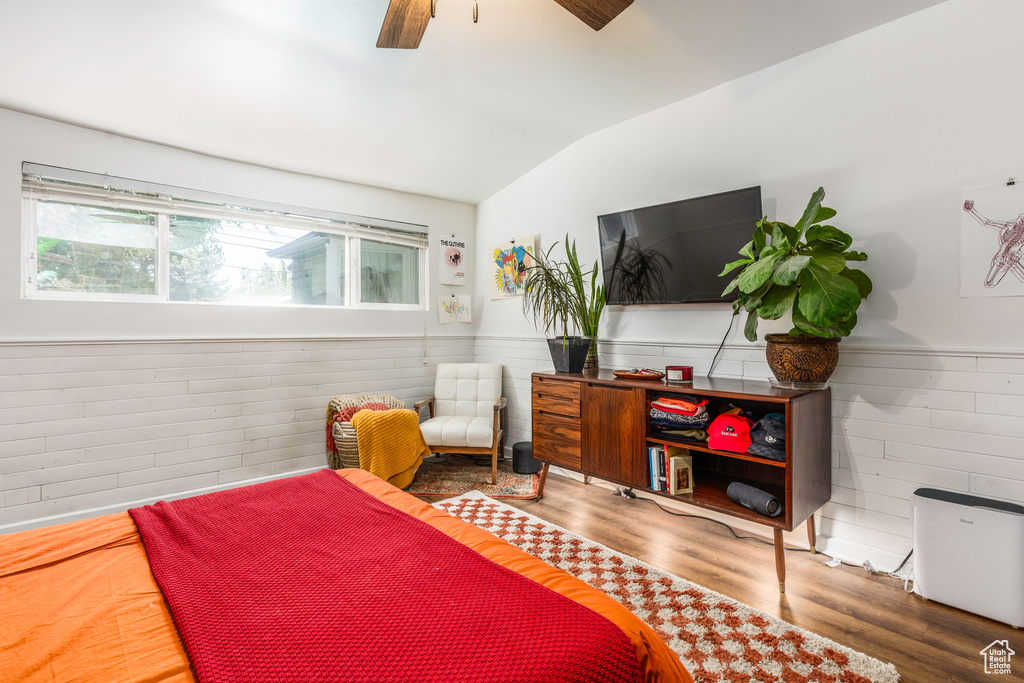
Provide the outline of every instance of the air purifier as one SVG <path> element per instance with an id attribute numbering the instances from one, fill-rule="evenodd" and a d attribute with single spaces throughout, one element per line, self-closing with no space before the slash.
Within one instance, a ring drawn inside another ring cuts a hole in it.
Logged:
<path id="1" fill-rule="evenodd" d="M 914 591 L 923 597 L 1018 627 L 1024 626 L 1024 506 L 970 495 L 926 488 L 916 490 L 911 499 L 914 521 Z"/>

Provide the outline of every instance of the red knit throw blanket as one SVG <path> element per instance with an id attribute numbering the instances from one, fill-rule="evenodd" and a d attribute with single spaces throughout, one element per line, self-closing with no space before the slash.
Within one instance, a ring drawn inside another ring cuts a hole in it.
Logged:
<path id="1" fill-rule="evenodd" d="M 130 510 L 140 531 L 153 573 L 164 594 L 200 682 L 253 681 L 319 681 L 447 683 L 511 681 L 613 683 L 640 681 L 641 673 L 634 646 L 612 622 L 577 603 L 487 559 L 425 523 L 387 505 L 328 470 L 311 474 Z"/>

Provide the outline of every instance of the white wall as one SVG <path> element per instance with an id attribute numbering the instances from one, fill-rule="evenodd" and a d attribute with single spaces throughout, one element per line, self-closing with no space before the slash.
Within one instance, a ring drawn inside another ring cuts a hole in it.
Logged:
<path id="1" fill-rule="evenodd" d="M 468 288 L 437 287 L 436 249 L 430 250 L 430 282 L 428 314 L 298 307 L 256 307 L 182 303 L 70 302 L 21 299 L 21 162 L 26 161 L 298 206 L 428 225 L 432 243 L 438 235 L 455 233 L 472 244 L 476 209 L 469 205 L 232 162 L 149 143 L 132 140 L 0 109 L 0 340 L 81 339 L 136 339 L 292 337 L 339 337 L 377 335 L 466 334 L 466 325 L 438 326 L 435 305 L 429 300 L 440 291 L 470 293 Z"/>
<path id="2" fill-rule="evenodd" d="M 478 207 L 477 256 L 484 264 L 488 246 L 514 235 L 537 233 L 544 248 L 568 233 L 575 239 L 582 258 L 592 261 L 598 253 L 596 215 L 758 184 L 777 217 L 795 222 L 815 187 L 826 187 L 826 204 L 839 210 L 835 223 L 855 236 L 854 247 L 872 256 L 865 266 L 876 288 L 864 305 L 835 380 L 835 488 L 822 528 L 827 546 L 837 553 L 887 560 L 909 547 L 907 499 L 915 485 L 932 485 L 1024 501 L 1024 374 L 1024 308 L 1019 299 L 959 299 L 960 189 L 1024 177 L 1024 94 L 1014 78 L 1024 4 L 1013 0 L 953 0 L 818 50 L 589 136 L 535 169 Z M 706 367 L 730 320 L 728 305 L 610 308 L 602 324 L 602 337 L 617 341 L 606 353 L 605 364 L 663 366 L 669 358 Z M 509 355 L 513 371 L 549 367 L 541 349 L 524 340 L 538 335 L 522 316 L 519 300 L 486 301 L 476 324 L 479 358 Z M 748 344 L 736 329 L 715 374 L 766 378 L 762 347 Z M 530 414 L 520 412 L 512 424 L 528 431 Z M 489 272 L 477 271 L 477 291 L 485 293 Z M 503 337 L 517 349 L 493 352 Z"/>
<path id="3" fill-rule="evenodd" d="M 0 534 L 124 509 L 135 505 L 325 467 L 325 423 L 327 403 L 333 395 L 352 393 L 391 393 L 409 404 L 432 393 L 437 362 L 473 361 L 473 337 L 432 337 L 425 343 L 421 337 L 329 340 L 241 340 L 229 341 L 20 344 L 0 345 Z M 421 362 L 425 352 L 431 360 L 428 366 Z"/>
<path id="4" fill-rule="evenodd" d="M 322 411 L 333 392 L 391 389 L 406 398 L 428 394 L 433 370 L 420 364 L 424 316 L 406 313 L 31 301 L 18 299 L 20 244 L 20 162 L 26 160 L 293 204 L 429 224 L 433 233 L 454 231 L 476 245 L 476 306 L 475 341 L 435 337 L 468 334 L 465 325 L 438 328 L 433 310 L 428 316 L 432 360 L 475 358 L 505 362 L 511 443 L 529 434 L 529 372 L 551 367 L 517 301 L 481 301 L 488 291 L 487 246 L 514 236 L 537 233 L 545 246 L 570 231 L 585 258 L 595 258 L 597 214 L 757 184 L 780 218 L 798 216 L 812 189 L 824 184 L 839 221 L 873 257 L 865 266 L 877 285 L 846 348 L 834 382 L 833 499 L 821 519 L 825 547 L 836 554 L 888 566 L 909 547 L 908 493 L 920 484 L 1024 501 L 1024 340 L 1024 308 L 1014 299 L 960 300 L 957 292 L 960 189 L 1023 176 L 1024 129 L 1017 123 L 1024 99 L 1012 77 L 1024 5 L 1011 0 L 952 1 L 749 76 L 583 139 L 478 207 L 475 239 L 471 206 L 242 165 L 0 110 L 0 340 L 0 450 L 1 523 L 7 530 L 155 495 L 165 496 L 313 466 L 321 459 Z M 726 306 L 610 309 L 603 327 L 605 366 L 660 365 L 688 361 L 704 372 L 730 317 Z M 763 350 L 733 334 L 716 374 L 764 378 Z M 166 340 L 88 344 L 80 340 Z"/>
<path id="5" fill-rule="evenodd" d="M 176 497 L 325 466 L 324 427 L 328 399 L 339 393 L 387 392 L 407 400 L 430 395 L 437 361 L 472 361 L 473 343 L 468 324 L 439 325 L 432 299 L 441 293 L 472 293 L 472 287 L 437 286 L 436 250 L 430 250 L 428 312 L 347 310 L 321 307 L 254 307 L 175 303 L 69 302 L 21 299 L 21 162 L 28 161 L 294 205 L 429 225 L 432 242 L 438 235 L 454 233 L 473 244 L 475 208 L 467 205 L 230 162 L 0 110 L 0 533 L 104 513 L 160 498 Z"/>
<path id="6" fill-rule="evenodd" d="M 478 206 L 478 255 L 484 260 L 487 245 L 510 236 L 537 232 L 546 246 L 569 231 L 586 261 L 598 257 L 596 215 L 759 184 L 767 207 L 774 202 L 779 219 L 796 221 L 813 190 L 824 185 L 827 205 L 839 210 L 835 223 L 855 236 L 855 247 L 872 255 L 865 267 L 875 281 L 875 292 L 863 308 L 851 342 L 930 348 L 1021 349 L 1024 339 L 1001 331 L 1024 328 L 1024 308 L 1007 299 L 958 299 L 961 188 L 1024 177 L 1024 126 L 1019 125 L 1024 93 L 1010 75 L 1017 60 L 1017 29 L 1024 20 L 1024 4 L 1010 0 L 952 0 L 586 137 Z M 719 339 L 729 321 L 723 305 L 609 310 L 604 331 L 615 339 L 667 339 L 700 341 Z M 483 334 L 533 332 L 519 313 L 518 299 L 487 304 L 476 329 Z M 483 292 L 490 273 L 477 269 L 478 291 Z"/>

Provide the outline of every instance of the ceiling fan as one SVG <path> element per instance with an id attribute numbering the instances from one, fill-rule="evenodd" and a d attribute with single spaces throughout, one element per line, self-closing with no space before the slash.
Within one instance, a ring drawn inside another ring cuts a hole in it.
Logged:
<path id="1" fill-rule="evenodd" d="M 413 49 L 417 48 L 433 13 L 433 8 L 437 0 L 391 0 L 377 43 L 377 48 L 390 48 Z M 553 0 L 596 31 L 600 30 L 625 9 L 632 4 L 633 0 Z"/>

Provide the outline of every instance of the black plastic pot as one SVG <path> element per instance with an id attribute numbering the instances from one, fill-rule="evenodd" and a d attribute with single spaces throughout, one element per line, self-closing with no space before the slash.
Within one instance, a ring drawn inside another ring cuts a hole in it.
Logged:
<path id="1" fill-rule="evenodd" d="M 582 372 L 592 340 L 585 337 L 555 337 L 547 340 L 551 357 L 556 372 L 573 373 Z"/>

